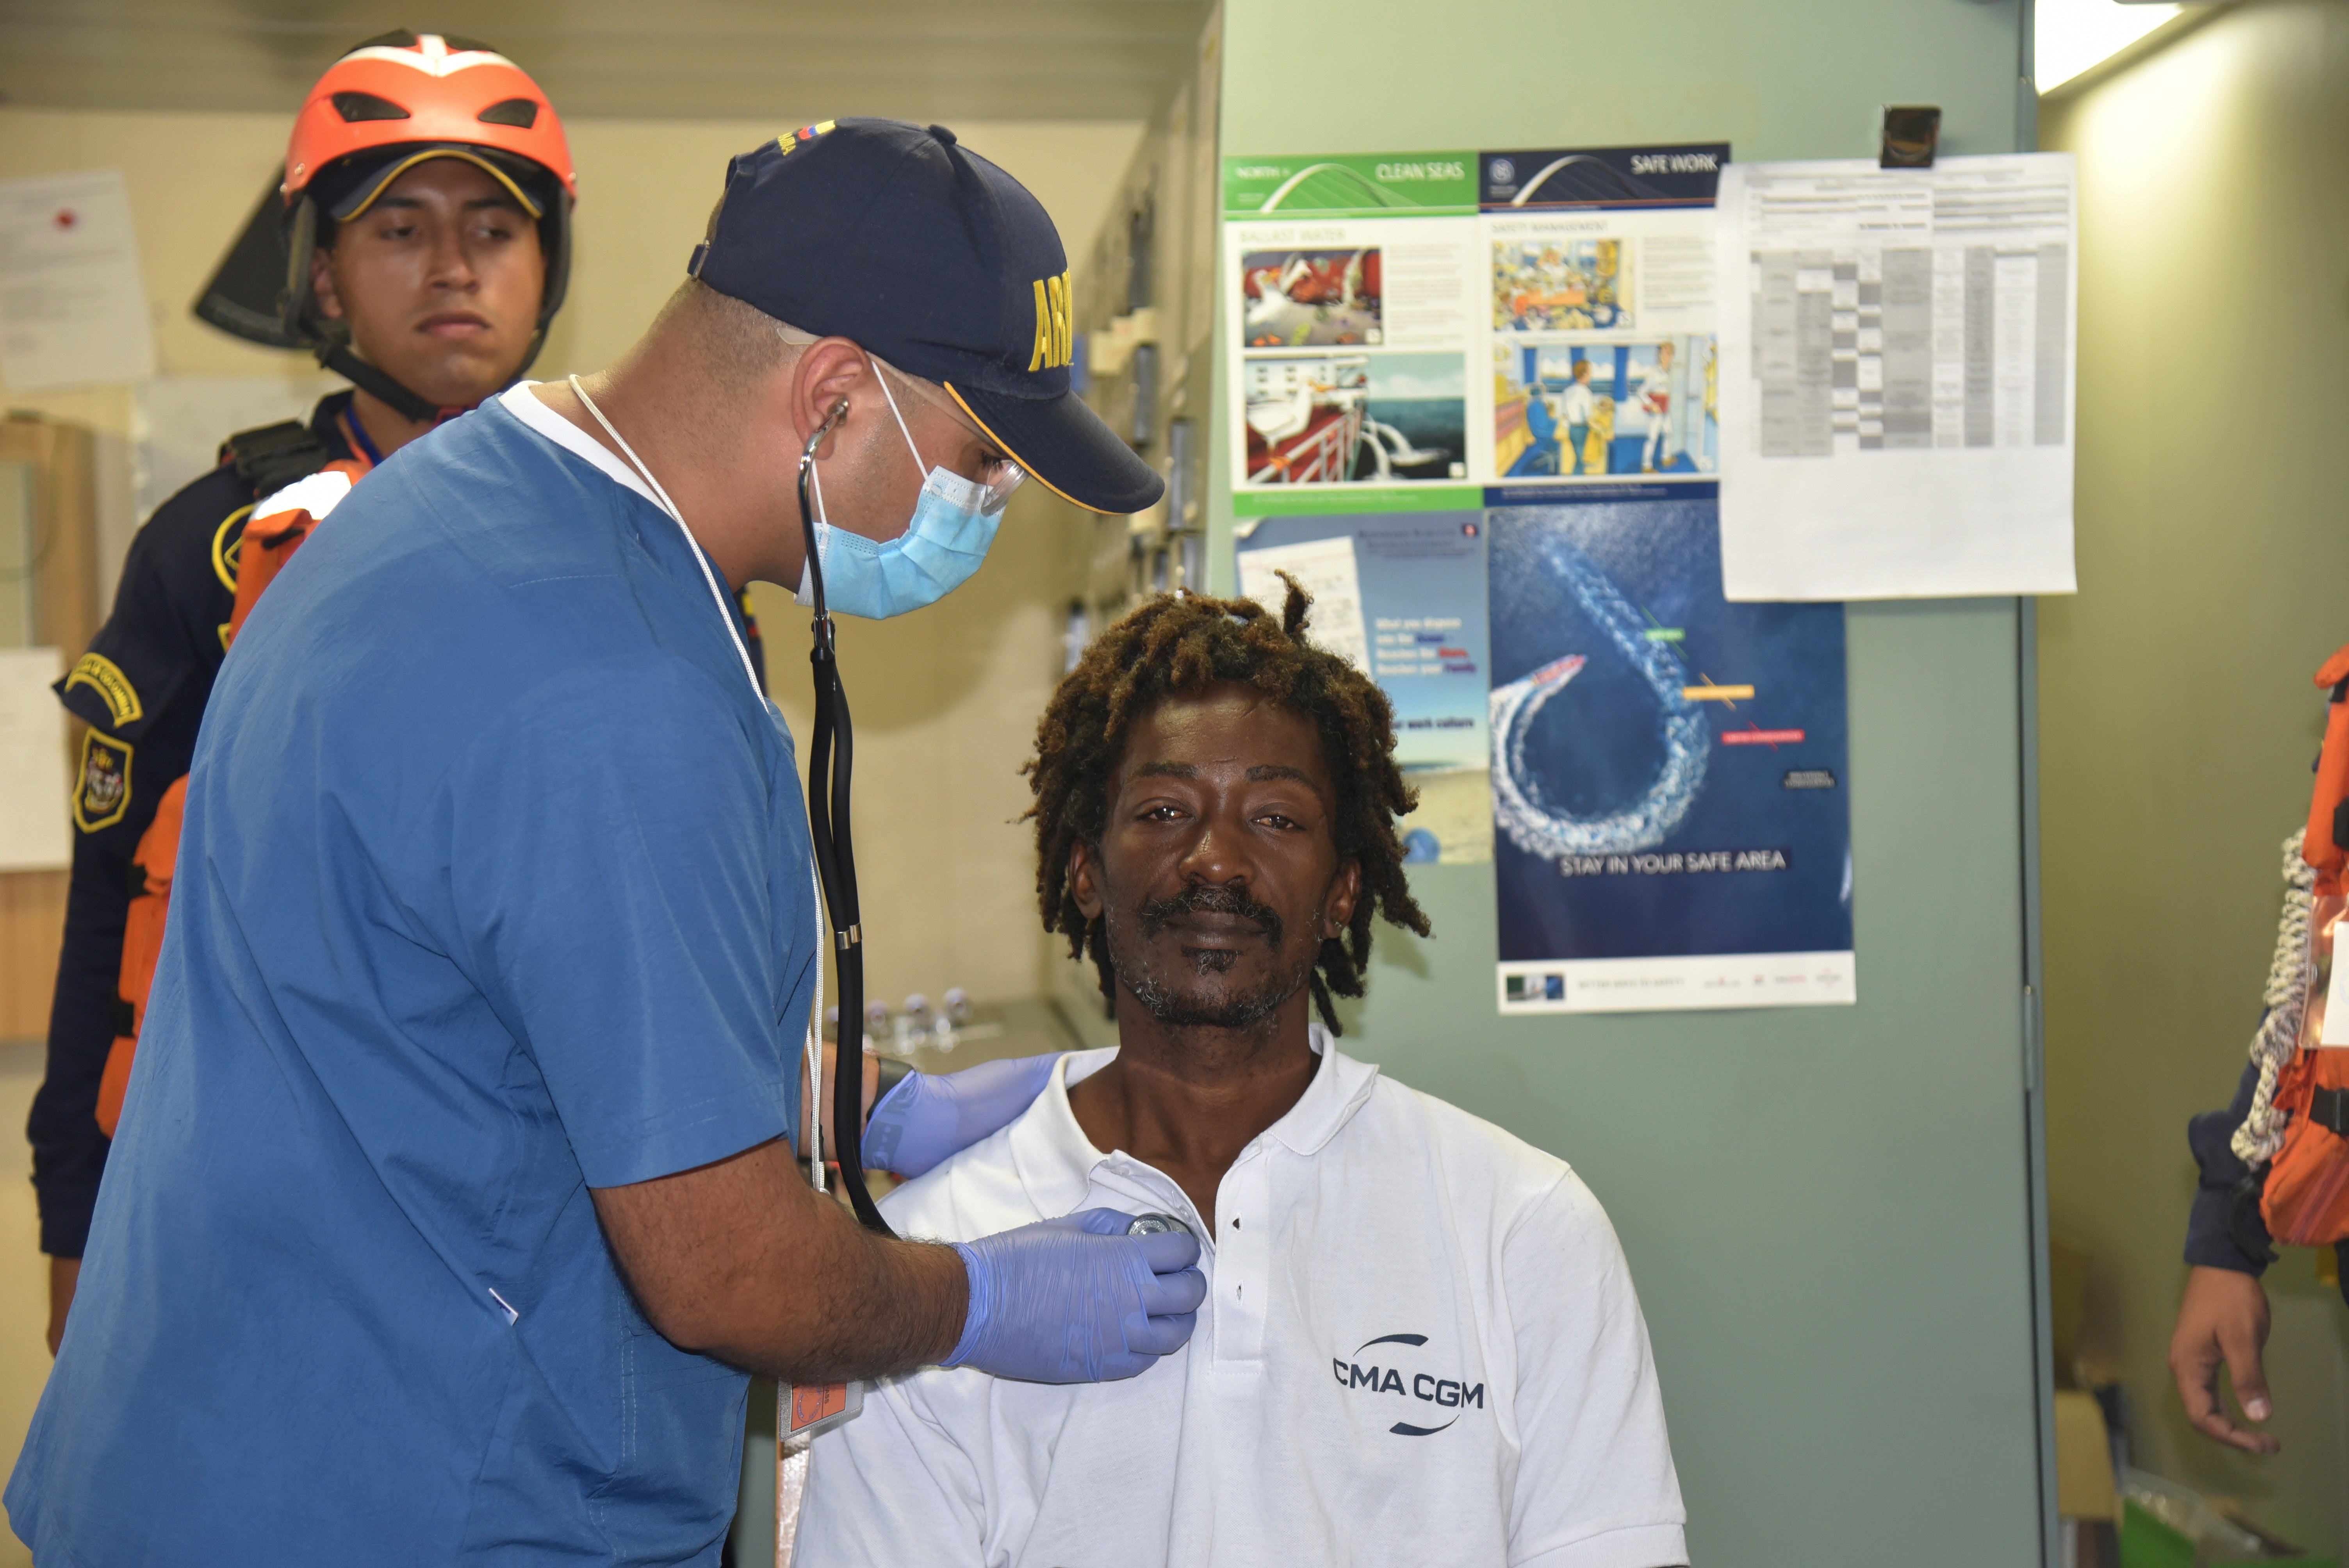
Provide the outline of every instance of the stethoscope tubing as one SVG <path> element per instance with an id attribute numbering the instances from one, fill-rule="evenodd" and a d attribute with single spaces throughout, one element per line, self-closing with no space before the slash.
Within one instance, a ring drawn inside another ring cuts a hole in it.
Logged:
<path id="1" fill-rule="evenodd" d="M 815 705 L 809 758 L 808 797 L 811 834 L 834 948 L 838 1016 L 833 1111 L 835 1149 L 841 1181 L 859 1222 L 882 1235 L 894 1234 L 874 1202 L 864 1179 L 861 1153 L 864 977 L 861 916 L 850 822 L 854 738 L 849 707 L 838 669 L 833 625 L 828 611 L 810 485 L 818 449 L 849 409 L 844 398 L 836 403 L 804 445 L 798 465 L 797 485 L 813 614 L 812 661 Z"/>

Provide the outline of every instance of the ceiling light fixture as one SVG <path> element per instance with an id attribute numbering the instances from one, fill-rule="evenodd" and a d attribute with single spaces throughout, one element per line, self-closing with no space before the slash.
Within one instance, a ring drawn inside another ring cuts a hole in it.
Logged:
<path id="1" fill-rule="evenodd" d="M 2088 71 L 2156 31 L 2188 8 L 2178 4 L 2145 3 L 2141 0 L 2035 0 L 2033 49 L 2035 87 L 2043 96 Z"/>

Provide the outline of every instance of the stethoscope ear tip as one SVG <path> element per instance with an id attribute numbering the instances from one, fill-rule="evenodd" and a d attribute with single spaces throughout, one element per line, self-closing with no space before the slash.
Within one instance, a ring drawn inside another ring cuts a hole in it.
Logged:
<path id="1" fill-rule="evenodd" d="M 816 459 L 817 449 L 849 411 L 851 402 L 843 396 L 833 405 L 819 426 L 809 437 L 803 446 L 801 462 L 803 469 Z"/>

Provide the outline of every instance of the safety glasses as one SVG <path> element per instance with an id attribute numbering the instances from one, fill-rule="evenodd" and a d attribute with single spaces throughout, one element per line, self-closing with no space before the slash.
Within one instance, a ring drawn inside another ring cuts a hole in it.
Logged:
<path id="1" fill-rule="evenodd" d="M 991 516 L 1002 510 L 1012 493 L 1027 477 L 1025 470 L 1007 457 L 987 463 L 981 477 L 977 480 L 984 493 L 981 508 L 982 514 Z"/>
<path id="2" fill-rule="evenodd" d="M 965 476 L 982 490 L 981 513 L 989 516 L 1000 511 L 1027 476 L 1025 471 L 1015 460 L 1004 456 L 985 462 L 978 473 Z M 873 356 L 875 365 L 885 367 L 898 382 L 946 414 L 974 438 L 986 445 L 992 442 L 962 410 L 927 383 Z"/>

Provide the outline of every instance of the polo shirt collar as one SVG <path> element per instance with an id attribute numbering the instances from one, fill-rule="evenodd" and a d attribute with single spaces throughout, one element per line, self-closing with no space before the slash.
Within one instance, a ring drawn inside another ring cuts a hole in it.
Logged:
<path id="1" fill-rule="evenodd" d="M 1009 1150 L 1015 1172 L 1040 1212 L 1056 1215 L 1071 1212 L 1086 1200 L 1093 1171 L 1107 1161 L 1133 1157 L 1097 1150 L 1078 1124 L 1069 1102 L 1069 1089 L 1109 1063 L 1118 1052 L 1112 1047 L 1068 1053 L 1056 1065 L 1046 1089 L 1009 1130 Z M 1252 1150 L 1272 1140 L 1301 1157 L 1313 1157 L 1327 1146 L 1368 1100 L 1375 1086 L 1379 1068 L 1337 1051 L 1322 1025 L 1311 1024 L 1309 1041 L 1320 1059 L 1318 1072 L 1296 1105 L 1250 1144 Z"/>
<path id="2" fill-rule="evenodd" d="M 1323 1025 L 1312 1024 L 1309 1034 L 1313 1047 L 1322 1059 L 1321 1068 L 1299 1101 L 1262 1136 L 1278 1140 L 1295 1153 L 1307 1158 L 1317 1154 L 1341 1130 L 1371 1096 L 1379 1071 L 1376 1066 L 1353 1059 L 1336 1049 Z"/>

